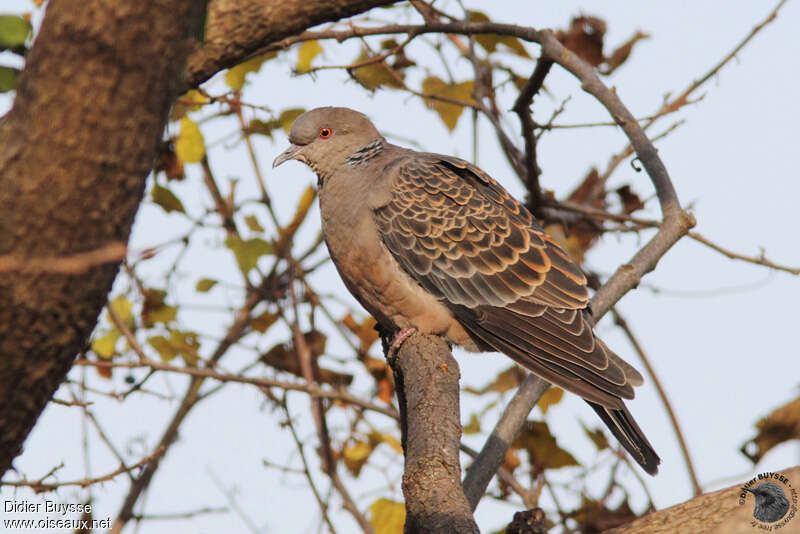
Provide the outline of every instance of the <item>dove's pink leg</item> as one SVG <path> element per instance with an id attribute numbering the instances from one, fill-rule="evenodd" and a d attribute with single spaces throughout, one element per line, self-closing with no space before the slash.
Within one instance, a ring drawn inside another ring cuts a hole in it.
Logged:
<path id="1" fill-rule="evenodd" d="M 402 345 L 406 339 L 418 331 L 415 327 L 407 327 L 400 330 L 394 337 L 388 351 L 389 357 L 393 358 L 399 350 Z"/>

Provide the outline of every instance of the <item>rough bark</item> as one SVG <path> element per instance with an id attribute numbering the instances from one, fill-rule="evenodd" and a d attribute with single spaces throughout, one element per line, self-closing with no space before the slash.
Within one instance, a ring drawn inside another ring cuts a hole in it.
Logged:
<path id="1" fill-rule="evenodd" d="M 472 516 L 471 509 L 462 489 L 459 450 L 461 431 L 459 404 L 459 368 L 446 342 L 441 337 L 430 335 L 414 335 L 404 343 L 396 356 L 390 362 L 394 371 L 401 416 L 401 426 L 405 456 L 405 467 L 402 485 L 407 511 L 405 529 L 406 534 L 463 532 L 479 532 Z"/>
<path id="2" fill-rule="evenodd" d="M 376 7 L 392 4 L 398 0 L 282 0 L 253 0 L 246 2 L 239 0 L 213 0 L 209 6 L 204 45 L 193 53 L 188 62 L 184 89 L 195 87 L 223 69 L 234 65 L 268 44 L 300 32 L 315 25 L 355 15 Z"/>
<path id="3" fill-rule="evenodd" d="M 0 123 L 0 254 L 23 258 L 59 257 L 99 249 L 115 242 L 126 242 L 152 163 L 170 105 L 182 79 L 184 63 L 191 49 L 190 35 L 196 32 L 202 3 L 190 1 L 118 0 L 84 0 L 51 2 L 19 83 L 13 108 Z M 118 262 L 110 262 L 75 275 L 37 273 L 21 269 L 0 274 L 0 476 L 5 473 L 39 415 L 66 374 L 76 354 L 84 347 L 116 273 Z"/>
<path id="4" fill-rule="evenodd" d="M 181 92 L 246 57 L 257 48 L 317 24 L 357 14 L 392 0 L 343 0 L 289 1 L 267 0 L 218 0 L 210 2 L 205 45 L 197 47 L 189 37 L 196 34 L 205 2 L 186 0 L 132 0 L 71 2 L 62 0 L 51 2 L 19 83 L 14 107 L 0 122 L 0 255 L 14 260 L 11 264 L 41 264 L 41 258 L 74 257 L 126 243 L 172 100 Z M 51 274 L 23 269 L 0 274 L 0 478 L 6 472 L 42 410 L 68 371 L 75 355 L 83 349 L 115 276 L 119 264 L 112 260 L 77 274 Z"/>
<path id="5" fill-rule="evenodd" d="M 742 505 L 740 501 L 742 483 L 722 490 L 698 496 L 686 502 L 645 516 L 623 526 L 605 531 L 603 534 L 669 534 L 683 532 L 698 534 L 749 534 L 765 530 L 757 525 L 753 526 L 754 497 L 748 493 Z M 780 471 L 787 478 L 794 489 L 800 490 L 800 466 Z M 794 533 L 800 532 L 800 518 L 792 517 L 780 528 L 779 532 Z M 791 507 L 784 521 L 793 513 Z M 787 490 L 787 498 L 792 499 Z M 798 504 L 794 502 L 795 512 Z M 781 521 L 771 525 L 779 525 Z M 768 523 L 760 523 L 769 527 Z"/>

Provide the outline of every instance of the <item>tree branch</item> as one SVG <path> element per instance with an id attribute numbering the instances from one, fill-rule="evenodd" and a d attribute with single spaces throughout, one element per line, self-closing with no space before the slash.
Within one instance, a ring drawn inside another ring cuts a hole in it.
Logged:
<path id="1" fill-rule="evenodd" d="M 542 87 L 545 78 L 549 72 L 553 63 L 551 59 L 541 56 L 538 60 L 535 68 L 531 76 L 525 84 L 519 94 L 512 109 L 520 118 L 522 133 L 525 143 L 525 183 L 529 194 L 528 207 L 534 215 L 540 217 L 540 210 L 542 203 L 542 194 L 539 181 L 540 171 L 537 161 L 536 150 L 537 139 L 534 131 L 535 125 L 531 115 L 530 107 L 534 97 Z"/>
<path id="2" fill-rule="evenodd" d="M 415 334 L 404 342 L 397 354 L 389 362 L 394 372 L 401 415 L 402 442 L 405 455 L 405 467 L 402 484 L 407 510 L 405 533 L 479 533 L 462 487 L 459 451 L 461 428 L 459 405 L 459 368 L 445 341 L 438 336 Z"/>
<path id="3" fill-rule="evenodd" d="M 373 8 L 393 4 L 396 0 L 258 0 L 218 0 L 210 4 L 206 26 L 204 43 L 189 57 L 183 89 L 195 87 L 206 81 L 219 71 L 231 67 L 254 54 L 266 45 L 303 31 L 307 28 L 326 22 L 335 21 L 367 11 Z"/>
<path id="4" fill-rule="evenodd" d="M 742 491 L 742 483 L 728 488 L 699 496 L 681 504 L 646 515 L 620 527 L 607 530 L 602 534 L 671 534 L 677 532 L 690 532 L 694 534 L 748 534 L 761 531 L 752 525 L 754 505 L 752 496 L 746 497 L 744 504 L 739 504 Z M 780 471 L 795 488 L 800 478 L 800 467 L 794 467 Z M 788 520 L 786 531 L 797 531 L 795 526 L 800 519 L 795 517 Z M 787 498 L 793 498 L 787 493 Z"/>
<path id="5" fill-rule="evenodd" d="M 126 243 L 175 93 L 190 49 L 191 37 L 198 31 L 204 3 L 173 0 L 86 0 L 82 2 L 54 2 L 48 8 L 18 84 L 13 108 L 0 122 L 0 256 L 25 259 L 51 257 L 77 259 L 81 264 L 74 274 L 16 271 L 0 273 L 0 407 L 0 477 L 5 473 L 37 419 L 87 340 L 118 270 L 118 260 L 96 264 L 91 252 Z"/>

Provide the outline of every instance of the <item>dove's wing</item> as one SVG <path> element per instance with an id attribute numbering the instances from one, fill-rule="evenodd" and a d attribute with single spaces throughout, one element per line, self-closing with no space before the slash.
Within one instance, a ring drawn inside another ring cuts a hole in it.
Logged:
<path id="1" fill-rule="evenodd" d="M 481 347 L 502 352 L 543 378 L 585 398 L 615 436 L 648 473 L 655 474 L 660 460 L 620 398 L 633 398 L 633 386 L 643 383 L 641 375 L 594 337 L 586 310 L 589 298 L 584 275 L 568 256 L 543 230 L 528 211 L 494 180 L 478 168 L 460 159 L 430 154 L 420 154 L 398 167 L 389 201 L 375 211 L 375 219 L 384 243 L 405 271 L 423 287 L 443 302 Z"/>
<path id="2" fill-rule="evenodd" d="M 478 168 L 460 159 L 428 154 L 410 159 L 399 168 L 389 202 L 375 211 L 375 218 L 384 242 L 395 258 L 414 279 L 448 306 L 459 321 L 482 346 L 505 353 L 540 376 L 593 402 L 615 409 L 622 407 L 621 398 L 633 398 L 633 385 L 641 384 L 641 377 L 594 336 L 584 311 L 589 299 L 584 275 L 568 256 L 539 226 L 528 211 L 491 178 Z"/>

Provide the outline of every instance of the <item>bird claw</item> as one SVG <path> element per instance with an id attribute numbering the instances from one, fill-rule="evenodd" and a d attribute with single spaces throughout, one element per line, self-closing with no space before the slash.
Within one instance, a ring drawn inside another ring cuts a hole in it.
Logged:
<path id="1" fill-rule="evenodd" d="M 388 350 L 387 355 L 387 359 L 391 360 L 395 358 L 399 350 L 404 342 L 412 335 L 418 331 L 415 327 L 406 327 L 397 332 L 393 338 Z"/>

